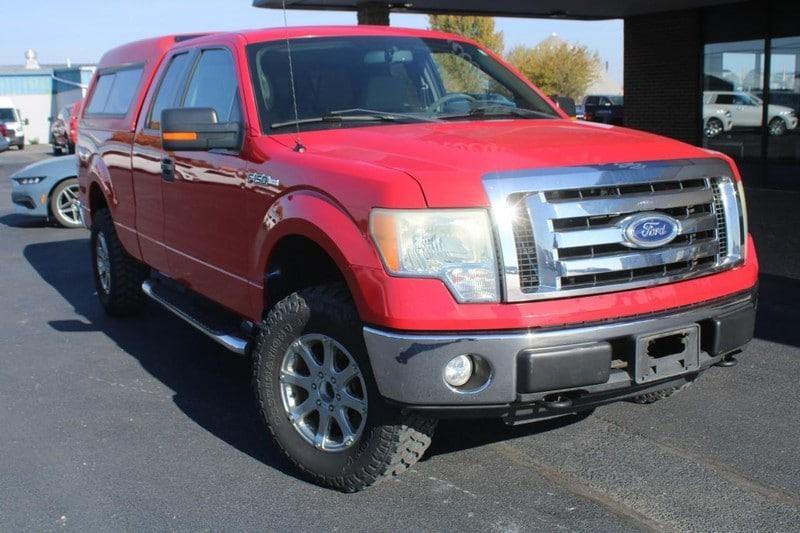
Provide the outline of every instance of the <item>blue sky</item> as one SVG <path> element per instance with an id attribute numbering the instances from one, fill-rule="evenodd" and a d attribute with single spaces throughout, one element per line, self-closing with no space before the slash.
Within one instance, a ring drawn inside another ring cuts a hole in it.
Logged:
<path id="1" fill-rule="evenodd" d="M 24 12 L 25 23 L 4 24 L 4 44 L 0 48 L 0 65 L 24 63 L 24 51 L 29 48 L 36 50 L 41 63 L 63 63 L 68 58 L 75 62 L 94 63 L 108 49 L 126 42 L 162 34 L 278 26 L 284 24 L 280 11 L 253 8 L 250 0 L 79 0 L 66 3 L 55 0 L 30 0 L 15 7 Z M 533 45 L 554 32 L 568 41 L 584 44 L 597 51 L 609 65 L 609 71 L 615 79 L 622 82 L 623 21 L 584 22 L 497 18 L 498 28 L 504 32 L 508 49 L 517 44 Z M 355 13 L 288 11 L 289 25 L 340 24 L 355 24 Z M 427 25 L 425 16 L 394 14 L 390 21 L 395 26 L 423 28 Z M 16 19 L 18 14 L 7 14 Z"/>

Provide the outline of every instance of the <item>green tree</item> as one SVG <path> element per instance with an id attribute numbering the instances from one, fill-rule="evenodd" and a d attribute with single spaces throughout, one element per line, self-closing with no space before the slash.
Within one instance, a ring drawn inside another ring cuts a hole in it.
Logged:
<path id="1" fill-rule="evenodd" d="M 499 55 L 503 54 L 504 46 L 504 39 L 503 32 L 496 30 L 494 18 L 488 17 L 483 17 L 448 15 L 430 15 L 428 18 L 430 29 L 456 34 L 476 41 Z"/>
<path id="2" fill-rule="evenodd" d="M 553 35 L 534 47 L 517 46 L 508 53 L 508 60 L 546 94 L 568 96 L 576 99 L 584 95 L 589 85 L 598 78 L 601 68 L 601 61 L 598 53 L 590 51 L 586 46 L 571 44 Z"/>
<path id="3" fill-rule="evenodd" d="M 503 33 L 495 29 L 495 20 L 490 17 L 483 17 L 448 15 L 432 15 L 428 17 L 430 29 L 453 33 L 477 41 L 500 56 L 504 49 L 504 40 Z M 492 89 L 483 86 L 486 80 L 477 67 L 462 59 L 449 54 L 434 54 L 434 59 L 439 67 L 445 86 L 449 92 L 476 93 L 486 92 Z"/>

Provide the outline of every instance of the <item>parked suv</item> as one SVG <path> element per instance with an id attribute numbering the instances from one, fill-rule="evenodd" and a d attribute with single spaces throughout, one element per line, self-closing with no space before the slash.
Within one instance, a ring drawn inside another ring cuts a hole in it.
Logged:
<path id="1" fill-rule="evenodd" d="M 624 101 L 623 96 L 611 95 L 587 95 L 584 99 L 584 110 L 585 120 L 622 126 L 624 123 Z"/>
<path id="2" fill-rule="evenodd" d="M 705 91 L 704 96 L 704 104 L 714 104 L 732 114 L 733 127 L 760 128 L 763 123 L 763 100 L 752 94 L 739 91 Z M 779 136 L 798 127 L 798 117 L 792 108 L 778 105 L 768 104 L 767 127 L 770 135 Z"/>
<path id="3" fill-rule="evenodd" d="M 2 134 L 11 145 L 17 146 L 18 149 L 23 150 L 25 146 L 25 127 L 28 123 L 28 119 L 21 119 L 19 110 L 15 108 L 12 100 L 6 97 L 0 97 L 0 131 Z"/>
<path id="4" fill-rule="evenodd" d="M 509 425 L 569 414 L 625 398 L 649 404 L 687 386 L 712 364 L 730 366 L 753 332 L 758 265 L 747 223 L 741 179 L 734 163 L 723 155 L 641 132 L 569 120 L 551 101 L 492 52 L 471 41 L 446 33 L 374 27 L 313 27 L 157 38 L 123 46 L 105 54 L 91 83 L 79 126 L 79 181 L 85 221 L 91 228 L 92 263 L 99 301 L 108 314 L 119 316 L 141 313 L 150 297 L 234 353 L 252 357 L 255 394 L 269 433 L 291 462 L 315 482 L 345 491 L 360 490 L 415 463 L 428 447 L 437 419 L 448 417 L 499 417 Z"/>

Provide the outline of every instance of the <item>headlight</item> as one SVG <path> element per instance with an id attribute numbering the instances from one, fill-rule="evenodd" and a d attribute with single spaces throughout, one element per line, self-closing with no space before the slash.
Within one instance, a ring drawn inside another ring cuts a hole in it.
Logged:
<path id="1" fill-rule="evenodd" d="M 15 177 L 14 180 L 21 185 L 32 185 L 37 184 L 42 181 L 45 177 Z"/>
<path id="2" fill-rule="evenodd" d="M 434 278 L 442 280 L 459 302 L 499 302 L 498 274 L 489 213 L 483 209 L 438 209 L 401 210 L 373 209 L 370 219 L 370 231 L 388 271 L 395 276 Z"/>

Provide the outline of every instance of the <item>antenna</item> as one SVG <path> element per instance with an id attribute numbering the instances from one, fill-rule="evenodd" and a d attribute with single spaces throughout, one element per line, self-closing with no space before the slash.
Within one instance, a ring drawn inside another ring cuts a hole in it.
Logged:
<path id="1" fill-rule="evenodd" d="M 286 0 L 281 0 L 282 5 L 285 33 L 285 39 L 286 43 L 289 69 L 290 85 L 291 89 L 294 115 L 296 128 L 295 151 L 301 153 L 305 151 L 305 147 L 300 140 L 300 126 L 298 106 L 295 86 L 295 82 L 293 70 L 293 65 L 289 35 L 289 30 L 286 4 Z"/>

